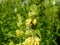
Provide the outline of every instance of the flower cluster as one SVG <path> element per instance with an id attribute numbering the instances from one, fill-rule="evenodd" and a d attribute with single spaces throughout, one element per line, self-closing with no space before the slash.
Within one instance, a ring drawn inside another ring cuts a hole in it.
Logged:
<path id="1" fill-rule="evenodd" d="M 27 39 L 25 39 L 25 41 L 23 41 L 22 43 L 16 45 L 28 45 L 29 44 L 29 45 L 39 45 L 40 42 L 40 39 L 37 36 L 34 36 L 35 33 L 34 32 L 32 28 L 30 28 L 30 26 L 34 25 L 34 26 L 37 25 L 37 19 L 35 18 L 35 15 L 36 15 L 36 10 L 37 10 L 37 8 L 36 5 L 32 5 L 32 7 L 30 7 L 30 10 L 31 12 L 29 12 L 29 14 L 28 14 L 28 19 L 25 20 L 25 25 L 31 29 L 29 29 L 24 32 L 23 32 L 23 30 L 19 30 L 20 28 L 16 30 L 16 35 L 19 39 L 22 35 L 23 37 L 25 36 L 25 38 L 27 38 Z M 22 22 L 21 16 L 19 14 L 17 15 L 18 16 L 18 23 L 17 24 L 18 27 L 22 27 L 20 26 Z M 24 33 L 24 36 L 23 36 Z"/>
<path id="2" fill-rule="evenodd" d="M 37 37 L 29 37 L 21 44 L 24 45 L 29 45 L 27 44 L 32 45 L 39 45 L 40 41 L 41 40 Z"/>
<path id="3" fill-rule="evenodd" d="M 21 30 L 16 30 L 16 36 L 19 38 L 23 36 L 24 32 Z"/>
<path id="4" fill-rule="evenodd" d="M 30 26 L 31 24 L 36 25 L 37 24 L 37 20 L 35 19 L 26 19 L 26 26 Z"/>

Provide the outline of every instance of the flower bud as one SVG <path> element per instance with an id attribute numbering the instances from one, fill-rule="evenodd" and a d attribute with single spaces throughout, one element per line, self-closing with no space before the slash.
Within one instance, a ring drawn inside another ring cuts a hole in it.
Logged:
<path id="1" fill-rule="evenodd" d="M 19 37 L 23 36 L 24 32 L 20 30 L 16 30 L 16 36 Z"/>
<path id="2" fill-rule="evenodd" d="M 28 30 L 25 32 L 25 36 L 27 37 L 32 36 L 32 31 Z"/>

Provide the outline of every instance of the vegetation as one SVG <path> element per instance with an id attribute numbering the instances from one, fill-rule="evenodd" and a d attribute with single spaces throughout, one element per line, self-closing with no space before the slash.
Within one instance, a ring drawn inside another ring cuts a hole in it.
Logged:
<path id="1" fill-rule="evenodd" d="M 58 11 L 59 7 L 56 5 L 58 5 L 57 0 L 53 1 L 55 0 L 3 0 L 1 1 L 0 2 L 0 45 L 58 45 L 56 41 L 57 36 L 60 36 L 60 23 L 59 16 L 60 18 L 59 13 L 59 9 Z"/>

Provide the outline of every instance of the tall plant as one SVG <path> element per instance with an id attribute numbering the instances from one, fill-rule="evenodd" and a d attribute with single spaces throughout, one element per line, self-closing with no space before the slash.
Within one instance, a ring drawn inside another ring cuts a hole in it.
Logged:
<path id="1" fill-rule="evenodd" d="M 57 35 L 60 36 L 60 31 L 59 33 L 60 26 L 58 10 L 57 1 L 55 0 L 2 0 L 0 3 L 0 45 L 57 45 L 56 39 Z"/>

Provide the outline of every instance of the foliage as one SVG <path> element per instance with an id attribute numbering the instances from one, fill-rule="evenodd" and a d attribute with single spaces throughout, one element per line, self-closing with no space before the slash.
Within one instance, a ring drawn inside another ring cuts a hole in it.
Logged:
<path id="1" fill-rule="evenodd" d="M 56 40 L 55 42 L 57 35 L 60 36 L 60 26 L 59 13 L 57 4 L 57 0 L 56 2 L 55 0 L 56 4 L 52 2 L 55 2 L 52 0 L 2 0 L 0 3 L 0 45 L 18 45 L 19 43 L 19 45 L 24 42 L 27 38 L 32 37 L 33 37 L 33 38 L 37 36 L 41 41 L 40 40 L 40 45 L 57 45 Z"/>

